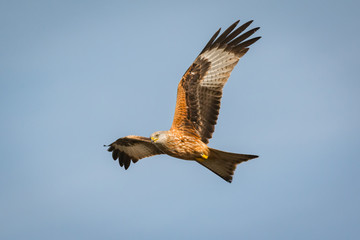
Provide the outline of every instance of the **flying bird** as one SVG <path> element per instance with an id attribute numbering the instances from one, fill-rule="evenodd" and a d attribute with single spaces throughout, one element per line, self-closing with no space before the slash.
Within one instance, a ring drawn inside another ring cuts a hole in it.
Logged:
<path id="1" fill-rule="evenodd" d="M 247 22 L 237 28 L 239 21 L 236 21 L 219 36 L 221 28 L 214 34 L 195 60 L 182 77 L 177 89 L 177 98 L 175 112 L 173 122 L 169 131 L 158 131 L 151 134 L 150 138 L 139 136 L 130 135 L 119 139 L 109 145 L 108 151 L 112 153 L 113 159 L 119 161 L 120 166 L 126 169 L 130 166 L 131 161 L 134 163 L 143 158 L 161 154 L 166 154 L 176 158 L 195 161 L 204 166 L 228 182 L 232 181 L 233 175 L 238 163 L 259 157 L 254 155 L 230 153 L 208 147 L 207 145 L 212 136 L 218 118 L 223 88 L 231 73 L 241 57 L 247 53 L 251 45 L 262 37 L 258 37 L 247 39 L 259 29 L 258 27 L 245 32 L 246 28 L 253 22 L 251 21 Z"/>

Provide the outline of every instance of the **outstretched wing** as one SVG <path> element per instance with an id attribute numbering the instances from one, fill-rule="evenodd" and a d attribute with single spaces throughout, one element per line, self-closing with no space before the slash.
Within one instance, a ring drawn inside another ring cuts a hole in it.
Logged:
<path id="1" fill-rule="evenodd" d="M 255 28 L 241 34 L 253 21 L 250 21 L 237 28 L 238 21 L 233 24 L 218 37 L 221 29 L 216 32 L 196 59 L 183 76 L 178 86 L 176 109 L 173 122 L 171 129 L 198 136 L 204 143 L 208 143 L 213 134 L 218 117 L 223 88 L 229 77 L 233 69 L 243 55 L 248 51 L 248 47 L 261 38 L 258 37 L 247 40 L 252 34 L 256 32 L 259 28 Z"/>
<path id="2" fill-rule="evenodd" d="M 109 145 L 108 152 L 112 152 L 112 156 L 114 160 L 119 160 L 120 166 L 126 169 L 130 166 L 130 162 L 136 163 L 140 159 L 163 153 L 153 144 L 151 142 L 150 138 L 143 137 L 130 135 L 119 139 Z"/>

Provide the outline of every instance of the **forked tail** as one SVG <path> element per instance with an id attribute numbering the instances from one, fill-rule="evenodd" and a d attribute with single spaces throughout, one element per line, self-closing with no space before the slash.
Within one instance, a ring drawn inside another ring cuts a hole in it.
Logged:
<path id="1" fill-rule="evenodd" d="M 231 183 L 235 169 L 236 169 L 236 165 L 242 162 L 259 157 L 255 155 L 236 154 L 234 153 L 225 152 L 218 150 L 210 148 L 209 147 L 210 152 L 208 158 L 203 160 L 197 161 L 199 163 L 207 168 L 225 180 Z"/>

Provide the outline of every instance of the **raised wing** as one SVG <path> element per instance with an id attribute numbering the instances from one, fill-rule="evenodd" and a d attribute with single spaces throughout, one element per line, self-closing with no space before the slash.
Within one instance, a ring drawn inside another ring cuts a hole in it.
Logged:
<path id="1" fill-rule="evenodd" d="M 112 152 L 112 156 L 114 160 L 119 160 L 120 166 L 126 169 L 130 166 L 130 162 L 136 163 L 140 159 L 163 153 L 153 144 L 151 142 L 150 138 L 143 137 L 130 135 L 119 139 L 109 145 L 108 152 Z"/>
<path id="2" fill-rule="evenodd" d="M 248 38 L 260 28 L 255 28 L 241 34 L 253 21 L 250 21 L 237 28 L 238 20 L 228 28 L 218 38 L 221 28 L 216 32 L 196 59 L 183 76 L 178 86 L 177 101 L 173 123 L 171 129 L 174 129 L 198 136 L 204 143 L 208 143 L 213 134 L 218 117 L 223 88 L 229 77 L 233 69 L 240 59 L 248 50 L 250 45 L 257 41 L 260 37 L 253 38 L 249 40 L 245 40 Z"/>

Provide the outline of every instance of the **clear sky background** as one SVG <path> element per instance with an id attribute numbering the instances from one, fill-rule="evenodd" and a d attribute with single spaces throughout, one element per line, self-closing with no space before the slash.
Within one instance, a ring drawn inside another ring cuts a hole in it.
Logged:
<path id="1" fill-rule="evenodd" d="M 359 1 L 175 1 L 0 1 L 0 239 L 360 239 L 360 65 Z M 161 156 L 141 160 L 126 171 L 113 161 L 103 144 L 108 144 L 120 137 L 132 134 L 147 136 L 158 130 L 167 130 L 171 124 L 175 105 L 177 85 L 182 75 L 217 29 L 227 27 L 238 19 L 243 22 L 254 19 L 253 27 L 261 27 L 256 36 L 263 36 L 240 61 L 225 87 L 219 121 L 209 146 L 227 151 L 261 155 L 258 159 L 239 165 L 231 185 L 197 163 Z"/>

